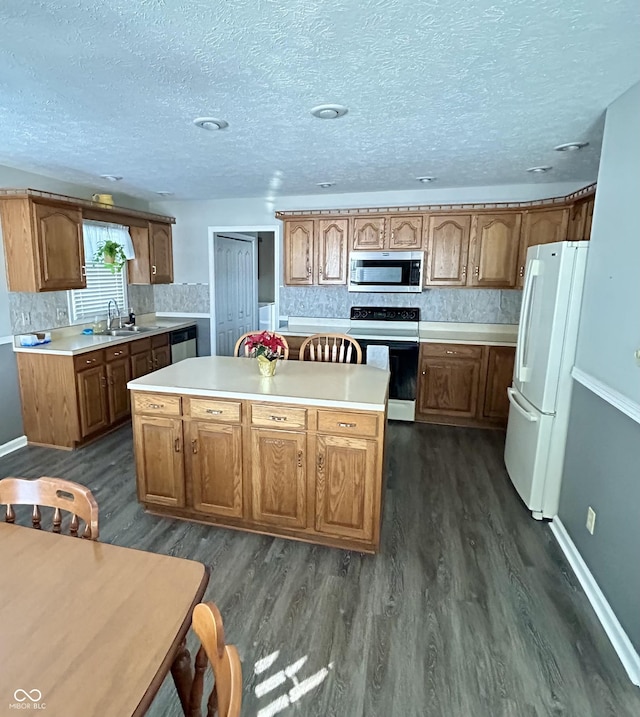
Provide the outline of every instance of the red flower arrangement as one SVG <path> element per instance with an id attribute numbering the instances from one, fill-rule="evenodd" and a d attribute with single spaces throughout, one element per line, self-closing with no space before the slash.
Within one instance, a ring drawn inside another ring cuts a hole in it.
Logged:
<path id="1" fill-rule="evenodd" d="M 264 331 L 258 334 L 255 334 L 247 338 L 246 344 L 252 356 L 258 357 L 263 356 L 270 361 L 277 359 L 285 347 L 284 343 L 281 338 L 274 333 Z"/>

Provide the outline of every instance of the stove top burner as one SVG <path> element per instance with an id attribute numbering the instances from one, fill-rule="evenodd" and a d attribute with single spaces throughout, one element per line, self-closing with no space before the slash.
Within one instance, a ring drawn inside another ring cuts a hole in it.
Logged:
<path id="1" fill-rule="evenodd" d="M 376 321 L 383 322 L 390 321 L 399 322 L 403 321 L 410 322 L 420 322 L 420 309 L 416 307 L 352 307 L 350 311 L 350 319 L 353 321 Z"/>

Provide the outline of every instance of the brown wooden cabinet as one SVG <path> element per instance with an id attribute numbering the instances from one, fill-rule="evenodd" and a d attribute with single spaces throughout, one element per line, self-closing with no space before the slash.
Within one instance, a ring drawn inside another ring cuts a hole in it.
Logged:
<path id="1" fill-rule="evenodd" d="M 184 445 L 181 419 L 159 415 L 155 416 L 136 415 L 134 428 L 136 439 L 135 449 L 136 469 L 138 480 L 138 498 L 148 504 L 179 507 L 185 505 L 185 487 L 183 453 Z"/>
<path id="2" fill-rule="evenodd" d="M 256 522 L 291 528 L 303 528 L 307 527 L 306 504 L 306 434 L 302 432 L 251 428 L 251 470 L 253 518 Z"/>
<path id="3" fill-rule="evenodd" d="M 135 259 L 128 261 L 128 280 L 130 284 L 158 284 L 173 283 L 173 277 L 172 228 L 170 224 L 158 222 L 149 222 L 142 226 L 131 226 L 129 230 L 135 250 Z"/>
<path id="4" fill-rule="evenodd" d="M 240 425 L 232 425 L 210 421 L 192 420 L 184 425 L 187 433 L 187 455 L 189 459 L 189 472 L 192 489 L 192 503 L 195 510 L 215 516 L 235 518 L 242 518 L 244 514 L 243 489 L 243 471 L 242 430 Z"/>
<path id="5" fill-rule="evenodd" d="M 97 365 L 78 372 L 76 378 L 76 384 L 79 410 L 81 438 L 85 438 L 109 426 L 109 410 L 107 392 L 107 383 L 104 365 Z"/>
<path id="6" fill-rule="evenodd" d="M 480 214 L 473 216 L 470 245 L 470 266 L 472 270 L 468 286 L 489 287 L 512 288 L 516 286 L 521 222 L 522 214 L 512 213 Z"/>
<path id="7" fill-rule="evenodd" d="M 567 236 L 567 230 L 569 218 L 569 210 L 565 208 L 551 208 L 541 210 L 526 212 L 524 218 L 518 265 L 518 279 L 517 284 L 520 288 L 524 285 L 525 268 L 527 251 L 531 246 L 564 241 Z"/>
<path id="8" fill-rule="evenodd" d="M 353 250 L 418 250 L 422 248 L 422 235 L 423 219 L 422 215 L 405 215 L 400 214 L 388 216 L 383 215 L 361 216 L 353 218 Z"/>
<path id="9" fill-rule="evenodd" d="M 128 355 L 109 361 L 106 365 L 106 374 L 110 423 L 115 423 L 129 416 L 130 410 L 129 391 L 128 393 L 127 385 L 131 378 L 130 360 Z"/>
<path id="10" fill-rule="evenodd" d="M 353 219 L 353 250 L 379 250 L 385 248 L 386 218 L 383 216 L 361 216 Z"/>
<path id="11" fill-rule="evenodd" d="M 484 395 L 482 417 L 507 422 L 509 410 L 509 403 L 506 389 L 511 385 L 514 367 L 515 349 L 511 347 L 489 346 L 487 352 L 487 375 Z"/>
<path id="12" fill-rule="evenodd" d="M 412 215 L 406 216 L 400 215 L 389 217 L 389 229 L 388 248 L 392 250 L 421 250 L 423 241 L 422 239 L 423 219 L 421 215 Z"/>
<path id="13" fill-rule="evenodd" d="M 479 395 L 479 380 L 482 363 L 482 347 L 435 344 L 423 344 L 419 363 L 419 388 L 416 411 L 421 416 L 433 415 L 471 418 L 477 415 Z"/>
<path id="14" fill-rule="evenodd" d="M 515 352 L 514 347 L 453 344 L 440 344 L 422 343 L 420 354 L 418 384 L 418 396 L 416 406 L 416 420 L 425 422 L 486 427 L 505 427 L 508 416 L 507 388 L 511 385 Z"/>
<path id="15" fill-rule="evenodd" d="M 63 204 L 49 203 L 26 197 L 0 198 L 0 210 L 9 290 L 34 292 L 85 288 L 86 284 L 81 210 Z"/>
<path id="16" fill-rule="evenodd" d="M 465 286 L 467 282 L 467 271 L 471 221 L 471 215 L 440 214 L 430 216 L 426 236 L 426 261 L 424 275 L 424 285 L 429 286 Z"/>
<path id="17" fill-rule="evenodd" d="M 318 435 L 316 443 L 316 463 L 315 528 L 319 532 L 337 536 L 344 536 L 367 541 L 372 540 L 374 528 L 374 519 L 375 485 L 366 477 L 375 473 L 378 446 L 376 441 L 355 437 L 328 435 Z"/>
<path id="18" fill-rule="evenodd" d="M 285 222 L 284 235 L 284 284 L 289 285 L 313 285 L 314 265 L 314 220 L 289 220 Z"/>
<path id="19" fill-rule="evenodd" d="M 348 232 L 348 219 L 325 219 L 317 221 L 317 264 L 318 270 L 317 283 L 321 285 L 340 284 L 346 284 L 347 278 Z"/>
<path id="20" fill-rule="evenodd" d="M 169 515 L 371 552 L 379 546 L 384 435 L 384 414 L 215 398 L 135 391 L 133 395 L 134 435 L 140 499 L 148 509 Z M 161 439 L 167 443 L 161 451 L 156 445 Z M 151 457 L 154 452 L 161 456 L 157 461 Z M 179 459 L 183 467 L 175 467 Z"/>

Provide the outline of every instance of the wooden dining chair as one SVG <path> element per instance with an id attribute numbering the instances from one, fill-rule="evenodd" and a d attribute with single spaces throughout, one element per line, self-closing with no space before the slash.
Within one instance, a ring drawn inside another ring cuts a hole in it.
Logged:
<path id="1" fill-rule="evenodd" d="M 352 357 L 355 352 L 355 363 L 362 364 L 362 349 L 357 341 L 345 334 L 339 333 L 329 333 L 327 334 L 315 334 L 309 337 L 301 344 L 299 360 L 303 361 L 308 360 L 322 362 L 345 363 L 352 363 Z"/>
<path id="2" fill-rule="evenodd" d="M 242 698 L 242 672 L 240 659 L 235 646 L 225 644 L 224 630 L 221 615 L 214 602 L 196 604 L 192 617 L 192 628 L 202 643 L 195 660 L 195 671 L 189 699 L 189 717 L 201 717 L 201 706 L 204 684 L 204 675 L 207 663 L 211 665 L 214 677 L 214 686 L 207 703 L 207 717 L 239 717 Z"/>
<path id="3" fill-rule="evenodd" d="M 41 506 L 54 508 L 53 525 L 53 533 L 60 533 L 62 521 L 61 509 L 72 514 L 69 529 L 71 535 L 77 538 L 79 527 L 78 516 L 86 523 L 81 537 L 98 541 L 99 533 L 98 506 L 90 490 L 82 485 L 59 478 L 44 476 L 34 480 L 10 477 L 0 480 L 0 505 L 6 505 L 5 522 L 15 523 L 14 505 L 33 505 L 32 524 L 34 528 L 41 529 Z"/>
<path id="4" fill-rule="evenodd" d="M 254 332 L 248 332 L 242 335 L 235 344 L 234 353 L 235 358 L 241 356 L 250 357 L 250 351 L 246 341 L 250 337 L 263 332 L 252 331 Z M 284 349 L 278 348 L 278 355 L 285 360 L 289 358 L 289 346 L 285 336 L 275 332 L 270 332 L 281 339 L 284 344 Z"/>

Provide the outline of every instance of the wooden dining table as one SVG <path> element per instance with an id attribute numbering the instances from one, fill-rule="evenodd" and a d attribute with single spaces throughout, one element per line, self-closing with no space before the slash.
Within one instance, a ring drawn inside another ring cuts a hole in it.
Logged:
<path id="1" fill-rule="evenodd" d="M 37 709 L 53 717 L 137 717 L 145 713 L 168 672 L 185 661 L 184 639 L 190 627 L 192 609 L 202 598 L 210 576 L 207 567 L 197 562 L 8 524 L 0 523 L 0 716 Z"/>

